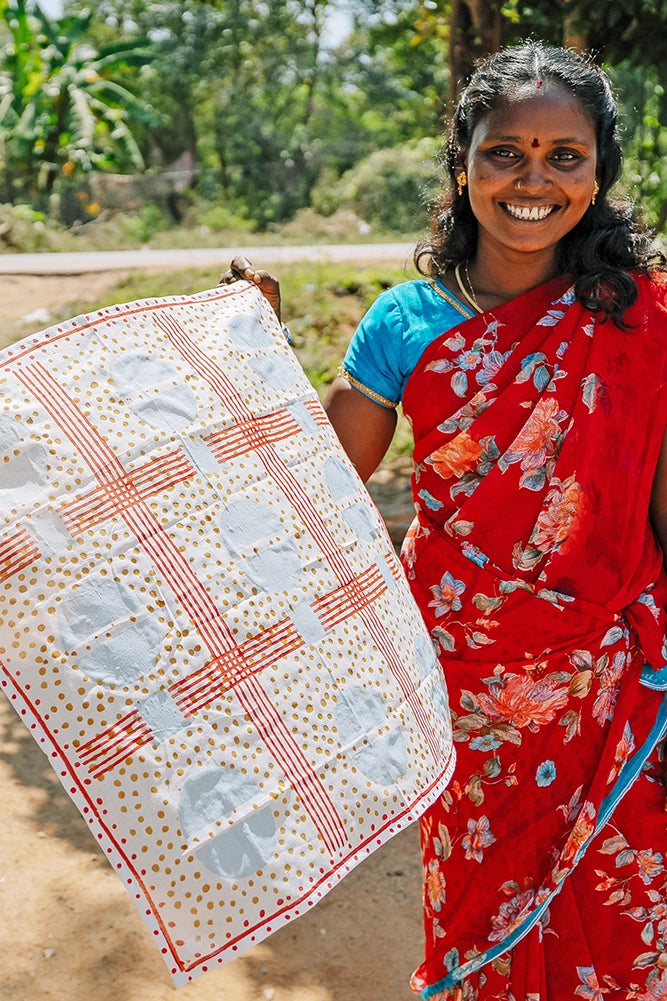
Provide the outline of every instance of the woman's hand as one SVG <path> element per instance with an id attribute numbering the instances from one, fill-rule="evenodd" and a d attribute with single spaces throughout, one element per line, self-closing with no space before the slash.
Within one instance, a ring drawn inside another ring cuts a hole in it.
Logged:
<path id="1" fill-rule="evenodd" d="M 240 280 L 245 280 L 255 283 L 274 310 L 280 322 L 281 319 L 281 302 L 279 281 L 266 271 L 255 269 L 249 260 L 240 255 L 233 258 L 230 264 L 230 269 L 221 276 L 218 285 L 230 284 Z"/>

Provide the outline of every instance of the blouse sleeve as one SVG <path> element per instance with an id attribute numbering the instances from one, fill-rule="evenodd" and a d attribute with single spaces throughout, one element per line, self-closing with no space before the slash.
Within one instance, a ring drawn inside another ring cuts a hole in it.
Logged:
<path id="1" fill-rule="evenodd" d="M 352 386 L 386 408 L 395 408 L 399 404 L 405 379 L 401 369 L 401 363 L 404 328 L 403 314 L 394 294 L 390 290 L 381 294 L 363 318 L 351 340 L 339 372 Z"/>

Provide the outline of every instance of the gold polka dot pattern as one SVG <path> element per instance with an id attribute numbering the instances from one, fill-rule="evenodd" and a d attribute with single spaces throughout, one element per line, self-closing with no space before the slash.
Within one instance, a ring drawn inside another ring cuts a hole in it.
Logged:
<path id="1" fill-rule="evenodd" d="M 314 906 L 351 868 L 412 821 L 442 792 L 452 772 L 453 757 L 447 700 L 434 653 L 379 515 L 332 431 L 268 304 L 254 287 L 239 284 L 194 295 L 119 305 L 53 327 L 0 352 L 0 680 L 5 693 L 38 741 L 146 920 L 176 983 L 184 983 L 254 944 Z"/>

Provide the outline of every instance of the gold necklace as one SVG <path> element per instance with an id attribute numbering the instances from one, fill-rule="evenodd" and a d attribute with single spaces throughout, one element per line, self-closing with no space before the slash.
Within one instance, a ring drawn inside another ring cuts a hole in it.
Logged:
<path id="1" fill-rule="evenodd" d="M 462 280 L 460 272 L 461 266 L 461 261 L 455 267 L 455 276 L 459 289 L 464 297 L 478 313 L 482 314 L 484 312 L 478 303 L 475 297 L 474 292 L 469 276 L 467 262 L 464 263 L 466 278 L 470 291 L 467 290 Z"/>

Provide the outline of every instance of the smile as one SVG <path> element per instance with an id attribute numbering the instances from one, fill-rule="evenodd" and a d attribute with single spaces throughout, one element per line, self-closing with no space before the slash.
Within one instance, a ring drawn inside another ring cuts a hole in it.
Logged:
<path id="1" fill-rule="evenodd" d="M 558 208 L 554 205 L 546 206 L 519 206 L 506 203 L 501 203 L 504 209 L 513 217 L 521 220 L 530 221 L 539 221 L 544 219 Z"/>

